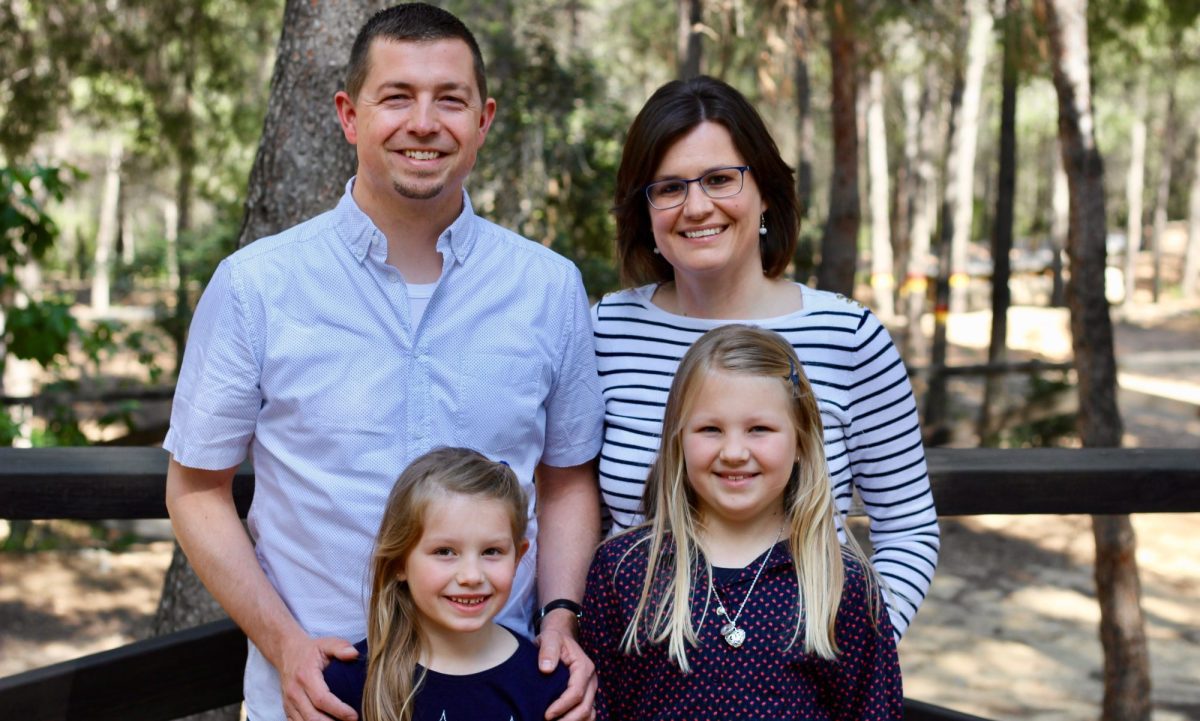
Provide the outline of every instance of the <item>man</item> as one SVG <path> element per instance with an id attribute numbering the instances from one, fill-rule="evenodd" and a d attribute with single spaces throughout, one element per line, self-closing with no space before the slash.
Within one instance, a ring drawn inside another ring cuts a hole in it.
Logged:
<path id="1" fill-rule="evenodd" d="M 573 640 L 575 615 L 598 530 L 598 498 L 591 463 L 599 448 L 602 411 L 586 299 L 578 273 L 566 259 L 475 216 L 463 186 L 495 116 L 496 102 L 487 96 L 482 57 L 474 38 L 456 17 L 436 8 L 416 2 L 382 11 L 364 25 L 351 52 L 346 89 L 334 97 L 344 135 L 357 149 L 358 173 L 335 209 L 270 238 L 257 241 L 222 262 L 196 310 L 165 446 L 171 453 L 166 498 L 177 536 L 198 575 L 251 640 L 244 687 L 250 719 L 354 719 L 354 712 L 330 694 L 320 674 L 331 657 L 354 658 L 351 642 L 365 636 L 366 568 L 384 503 L 397 475 L 413 458 L 438 445 L 468 446 L 509 464 L 527 484 L 537 475 L 537 515 L 531 522 L 531 551 L 519 569 L 509 606 L 498 620 L 528 630 L 532 608 L 542 607 L 540 668 L 548 672 L 562 659 L 571 670 L 571 686 L 546 716 L 589 719 L 595 686 L 592 667 Z M 251 446 L 257 487 L 248 520 L 253 546 L 238 520 L 231 492 L 235 469 Z"/>

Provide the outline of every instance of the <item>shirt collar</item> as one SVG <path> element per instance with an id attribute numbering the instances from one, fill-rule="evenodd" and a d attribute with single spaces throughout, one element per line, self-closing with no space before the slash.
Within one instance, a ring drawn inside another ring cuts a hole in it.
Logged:
<path id="1" fill-rule="evenodd" d="M 386 238 L 369 217 L 358 205 L 352 195 L 355 178 L 353 176 L 346 184 L 344 193 L 335 208 L 337 232 L 358 262 L 362 263 L 375 247 L 382 260 L 386 253 Z M 467 192 L 462 189 L 463 209 L 455 220 L 438 236 L 437 249 L 444 255 L 448 250 L 458 264 L 464 264 L 475 245 L 479 233 L 478 220 Z"/>

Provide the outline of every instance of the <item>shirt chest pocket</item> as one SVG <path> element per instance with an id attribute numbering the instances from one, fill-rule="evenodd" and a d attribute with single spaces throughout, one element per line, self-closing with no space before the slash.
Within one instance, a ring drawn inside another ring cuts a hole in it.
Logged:
<path id="1" fill-rule="evenodd" d="M 460 354 L 455 379 L 455 417 L 460 443 L 492 457 L 502 457 L 503 451 L 516 447 L 534 445 L 540 450 L 545 438 L 545 400 L 552 381 L 549 363 L 545 359 L 505 355 Z"/>

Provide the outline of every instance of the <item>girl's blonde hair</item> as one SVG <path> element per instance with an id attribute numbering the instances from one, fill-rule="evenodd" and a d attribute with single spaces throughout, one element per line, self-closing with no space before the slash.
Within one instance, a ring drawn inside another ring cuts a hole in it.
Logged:
<path id="1" fill-rule="evenodd" d="M 626 653 L 639 653 L 641 642 L 668 643 L 668 656 L 688 673 L 687 647 L 697 645 L 699 630 L 691 627 L 693 584 L 711 579 L 712 568 L 706 559 L 701 566 L 696 519 L 697 497 L 687 480 L 682 435 L 700 389 L 709 373 L 719 372 L 776 378 L 791 401 L 789 408 L 796 436 L 798 461 L 786 485 L 783 496 L 788 542 L 793 560 L 798 592 L 794 631 L 788 648 L 798 640 L 802 631 L 804 651 L 826 659 L 836 659 L 835 621 L 845 578 L 844 555 L 859 561 L 868 580 L 868 599 L 875 599 L 878 587 L 871 566 L 849 532 L 845 549 L 839 541 L 830 480 L 824 452 L 823 425 L 816 399 L 792 347 L 777 332 L 736 324 L 718 327 L 702 335 L 685 354 L 674 377 L 666 407 L 659 453 L 649 473 L 644 498 L 645 523 L 640 528 L 648 528 L 648 562 L 639 601 L 621 644 Z M 869 604 L 872 619 L 878 614 L 873 600 Z"/>
<path id="2" fill-rule="evenodd" d="M 417 458 L 400 476 L 390 494 L 377 537 L 371 565 L 372 577 L 367 636 L 369 656 L 362 708 L 365 721 L 412 721 L 414 709 L 413 701 L 424 677 L 413 678 L 426 645 L 418 624 L 418 615 L 407 584 L 398 580 L 407 558 L 423 534 L 425 511 L 431 501 L 448 494 L 475 496 L 504 503 L 509 510 L 514 544 L 519 547 L 525 535 L 527 522 L 527 498 L 514 472 L 506 464 L 489 460 L 475 451 L 462 448 L 438 448 Z"/>

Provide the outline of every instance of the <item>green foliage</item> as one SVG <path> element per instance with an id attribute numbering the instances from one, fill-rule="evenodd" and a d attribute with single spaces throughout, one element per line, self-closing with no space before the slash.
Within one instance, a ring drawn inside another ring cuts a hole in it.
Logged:
<path id="1" fill-rule="evenodd" d="M 45 202 L 50 199 L 61 201 L 73 180 L 81 179 L 85 175 L 71 167 L 62 168 L 35 164 L 29 167 L 11 166 L 0 167 L 0 192 L 4 197 L 0 210 L 0 269 L 0 291 L 13 282 L 12 274 L 19 265 L 40 259 L 47 253 L 58 234 L 58 226 L 45 210 Z"/>
<path id="2" fill-rule="evenodd" d="M 9 353 L 18 358 L 35 361 L 45 368 L 49 368 L 64 360 L 71 337 L 79 331 L 79 325 L 70 313 L 70 303 L 60 299 L 38 302 L 31 302 L 26 306 L 7 309 L 7 321 L 4 338 Z"/>
<path id="3" fill-rule="evenodd" d="M 69 304 L 59 299 L 39 300 L 35 298 L 22 298 L 23 303 L 17 303 L 18 294 L 16 272 L 20 266 L 38 261 L 46 255 L 58 234 L 58 227 L 44 207 L 48 200 L 62 200 L 72 180 L 81 177 L 78 171 L 35 165 L 31 167 L 0 167 L 0 193 L 4 194 L 0 206 L 0 312 L 5 320 L 0 333 L 6 352 L 0 355 L 0 374 L 3 370 L 8 353 L 23 359 L 32 359 L 47 368 L 64 356 L 69 340 L 77 325 L 69 313 Z M 0 429 L 0 438 L 8 434 Z"/>
<path id="4" fill-rule="evenodd" d="M 482 214 L 575 260 L 593 297 L 615 288 L 617 281 L 611 258 L 615 228 L 610 212 L 623 135 L 629 119 L 623 107 L 611 97 L 597 63 L 576 46 L 562 48 L 564 26 L 570 21 L 556 3 L 540 0 L 519 3 L 511 1 L 492 4 L 485 12 L 467 3 L 444 3 L 450 10 L 471 21 L 489 64 L 489 90 L 498 102 L 498 114 L 470 183 L 473 199 Z"/>

